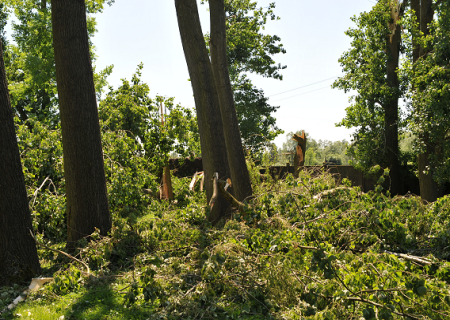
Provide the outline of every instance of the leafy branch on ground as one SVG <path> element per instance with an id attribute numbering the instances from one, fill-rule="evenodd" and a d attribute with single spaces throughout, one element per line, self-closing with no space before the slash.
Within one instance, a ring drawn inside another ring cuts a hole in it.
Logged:
<path id="1" fill-rule="evenodd" d="M 448 284 L 450 277 L 448 219 L 449 197 L 444 197 L 432 204 L 425 204 L 416 196 L 388 197 L 381 188 L 365 194 L 358 187 L 339 186 L 331 174 L 323 172 L 302 172 L 297 180 L 290 175 L 284 180 L 275 181 L 269 176 L 259 177 L 260 182 L 254 186 L 256 197 L 245 202 L 244 210 L 234 212 L 232 218 L 213 227 L 207 222 L 204 195 L 197 190 L 189 192 L 189 178 L 173 179 L 177 201 L 162 202 L 149 198 L 149 203 L 143 210 L 115 215 L 113 231 L 106 238 L 95 233 L 80 243 L 75 257 L 88 265 L 94 277 L 85 277 L 75 262 L 45 249 L 38 249 L 48 276 L 53 274 L 55 281 L 31 296 L 25 304 L 19 306 L 14 312 L 23 314 L 27 309 L 37 320 L 42 310 L 51 310 L 70 319 L 95 319 L 102 315 L 112 318 L 149 319 L 162 317 L 192 319 L 222 318 L 227 316 L 232 319 L 338 319 L 394 319 L 398 317 L 414 319 L 445 319 L 449 317 L 450 299 Z M 50 248 L 63 248 L 63 240 L 44 240 Z M 0 307 L 10 302 L 10 289 L 6 288 L 1 297 Z M 100 308 L 106 301 L 108 308 Z"/>

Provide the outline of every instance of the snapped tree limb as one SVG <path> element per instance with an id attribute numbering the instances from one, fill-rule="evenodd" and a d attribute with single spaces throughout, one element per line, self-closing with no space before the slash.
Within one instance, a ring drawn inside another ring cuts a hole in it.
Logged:
<path id="1" fill-rule="evenodd" d="M 223 181 L 218 179 L 218 175 L 217 171 L 214 175 L 213 184 L 213 195 L 210 201 L 209 205 L 211 209 L 212 209 L 217 198 L 220 192 L 221 195 L 232 205 L 237 208 L 240 213 L 245 213 L 245 204 L 239 201 L 232 195 L 227 191 L 226 190 L 230 185 L 231 187 L 231 180 L 227 178 L 227 181 Z"/>
<path id="2" fill-rule="evenodd" d="M 427 265 L 432 265 L 432 263 L 430 260 L 415 256 L 413 256 L 405 254 L 397 253 L 388 251 L 384 251 L 384 253 L 385 253 L 397 256 L 403 258 L 403 259 L 418 263 L 418 264 Z"/>

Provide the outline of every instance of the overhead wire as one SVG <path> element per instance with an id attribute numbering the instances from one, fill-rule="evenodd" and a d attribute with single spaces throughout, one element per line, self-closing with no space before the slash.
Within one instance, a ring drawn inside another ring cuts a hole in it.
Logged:
<path id="1" fill-rule="evenodd" d="M 312 83 L 302 86 L 292 89 L 282 92 L 270 95 L 268 98 L 272 97 L 286 93 L 301 89 L 307 87 L 320 83 L 333 79 L 334 79 L 342 75 L 343 74 L 329 78 L 321 80 L 317 82 Z"/>
<path id="2" fill-rule="evenodd" d="M 310 93 L 321 90 L 328 88 L 330 88 L 330 86 L 327 86 L 320 88 L 306 92 L 295 95 L 288 97 L 280 99 L 273 101 L 269 102 L 271 103 L 274 103 L 280 101 L 289 99 L 295 97 Z"/>

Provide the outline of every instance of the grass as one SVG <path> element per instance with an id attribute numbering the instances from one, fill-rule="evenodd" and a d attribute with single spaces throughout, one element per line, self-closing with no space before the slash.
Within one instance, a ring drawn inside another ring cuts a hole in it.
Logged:
<path id="1" fill-rule="evenodd" d="M 151 313 L 151 308 L 146 310 L 143 306 L 137 307 L 133 306 L 129 308 L 125 308 L 123 304 L 123 297 L 117 292 L 114 283 L 99 283 L 93 286 L 87 286 L 63 296 L 44 297 L 46 295 L 38 297 L 36 296 L 29 301 L 18 307 L 13 313 L 20 314 L 25 318 L 40 320 L 51 320 L 58 319 L 62 316 L 66 319 L 87 319 L 91 320 L 106 319 L 147 319 Z"/>

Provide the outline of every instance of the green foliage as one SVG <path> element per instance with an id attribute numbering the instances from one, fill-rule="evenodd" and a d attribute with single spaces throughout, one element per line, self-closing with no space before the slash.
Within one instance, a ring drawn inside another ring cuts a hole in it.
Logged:
<path id="1" fill-rule="evenodd" d="M 54 275 L 54 281 L 50 284 L 48 289 L 58 294 L 66 294 L 72 291 L 80 288 L 80 282 L 82 282 L 81 271 L 74 267 L 75 266 L 71 266 L 65 271 L 59 272 Z"/>
<path id="2" fill-rule="evenodd" d="M 387 39 L 391 33 L 389 26 L 391 19 L 391 1 L 378 1 L 370 12 L 364 12 L 350 19 L 356 24 L 356 28 L 349 29 L 346 33 L 351 39 L 351 49 L 344 53 L 339 60 L 345 75 L 336 80 L 332 87 L 349 92 L 353 90 L 357 93 L 350 98 L 351 104 L 346 110 L 346 117 L 336 125 L 355 129 L 352 142 L 349 147 L 348 154 L 354 159 L 352 164 L 361 169 L 366 170 L 376 164 L 386 166 L 385 129 L 384 125 L 385 117 L 384 106 L 394 97 L 399 97 L 403 93 L 388 85 L 386 77 L 388 56 L 387 51 Z M 404 90 L 405 83 L 400 83 L 400 91 Z"/>
<path id="3" fill-rule="evenodd" d="M 158 97 L 154 100 L 149 98 L 149 87 L 140 80 L 142 65 L 140 65 L 130 84 L 126 79 L 117 90 L 112 89 L 101 102 L 99 112 L 107 187 L 110 210 L 117 219 L 124 218 L 132 220 L 145 213 L 149 202 L 154 201 L 143 193 L 143 189 L 151 189 L 155 195 L 159 189 L 159 172 L 171 152 L 184 156 L 199 154 L 199 141 L 196 119 L 191 110 L 173 104 L 173 99 Z M 32 217 L 34 232 L 43 235 L 43 240 L 56 242 L 64 241 L 66 234 L 65 198 L 65 186 L 61 137 L 61 131 L 59 126 L 54 127 L 30 117 L 24 125 L 16 118 L 16 128 L 18 144 L 21 157 Z M 188 183 L 184 181 L 176 198 L 179 203 L 190 204 Z M 163 127 L 158 107 L 163 104 L 168 111 Z M 199 219 L 198 215 L 193 215 L 192 219 Z M 34 130 L 29 130 L 28 123 Z"/>
<path id="4" fill-rule="evenodd" d="M 42 308 L 56 308 L 60 314 L 77 318 L 95 319 L 107 316 L 115 319 L 126 313 L 130 319 L 142 319 L 170 315 L 176 318 L 193 318 L 197 317 L 249 319 L 285 318 L 292 319 L 349 319 L 353 317 L 368 319 L 394 319 L 402 317 L 440 319 L 446 319 L 450 311 L 448 284 L 450 280 L 449 221 L 450 197 L 444 197 L 435 203 L 425 205 L 417 196 L 389 198 L 381 189 L 367 193 L 348 186 L 337 186 L 333 177 L 324 172 L 301 172 L 297 180 L 290 175 L 285 181 L 266 180 L 255 187 L 255 198 L 248 202 L 244 215 L 236 213 L 219 228 L 212 228 L 204 217 L 204 194 L 187 191 L 188 179 L 174 179 L 175 194 L 182 194 L 186 201 L 162 202 L 154 201 L 133 219 L 114 216 L 113 229 L 108 237 L 93 234 L 89 243 L 84 243 L 78 254 L 91 268 L 91 278 L 84 277 L 67 259 L 60 267 L 54 283 L 41 290 L 14 312 L 38 315 Z M 375 167 L 374 172 L 383 172 L 382 177 L 389 173 Z M 53 262 L 61 265 L 61 256 Z M 111 309 L 119 315 L 110 316 Z M 52 292 L 58 293 L 57 301 Z"/>
<path id="5" fill-rule="evenodd" d="M 345 180 L 340 187 L 334 178 L 323 170 L 315 172 L 302 171 L 297 180 L 290 174 L 283 181 L 261 176 L 252 162 L 248 162 L 256 195 L 247 201 L 242 211 L 233 213 L 215 228 L 206 220 L 205 193 L 189 190 L 189 178 L 173 179 L 175 199 L 171 201 L 158 201 L 143 193 L 142 189 L 158 190 L 157 174 L 171 151 L 183 155 L 198 154 L 198 132 L 192 111 L 173 104 L 173 98 L 149 98 L 149 87 L 140 81 L 141 64 L 131 81 L 124 80 L 117 90 L 110 88 L 99 109 L 108 192 L 114 225 L 108 236 L 101 236 L 98 231 L 79 242 L 75 255 L 90 266 L 90 276 L 79 270 L 80 265 L 64 256 L 39 250 L 45 275 L 54 276 L 55 281 L 32 295 L 13 312 L 46 320 L 55 315 L 76 319 L 220 318 L 241 319 L 389 319 L 404 318 L 449 319 L 450 245 L 450 196 L 427 205 L 415 196 L 391 198 L 382 186 L 389 173 L 379 165 L 368 168 L 379 181 L 376 190 L 365 194 Z M 25 123 L 17 120 L 16 129 L 33 220 L 33 227 L 38 239 L 55 249 L 63 249 L 65 236 L 64 177 L 60 129 L 58 125 L 32 117 Z M 321 162 L 323 155 L 341 160 L 346 142 L 329 143 L 308 139 L 307 155 Z M 16 286 L 0 288 L 0 311 L 9 304 L 23 289 Z M 88 11 L 100 10 L 103 1 L 89 1 Z M 262 159 L 270 163 L 277 154 L 273 146 Z M 169 111 L 161 125 L 160 107 Z M 354 115 L 370 115 L 370 111 L 358 109 Z M 1 316 L 11 320 L 15 315 L 7 313 Z M 110 68 L 101 75 L 102 79 L 111 72 Z M 235 2 L 254 6 L 248 1 Z M 366 60 L 359 60 L 362 69 Z M 381 57 L 383 52 L 373 51 Z"/>
<path id="6" fill-rule="evenodd" d="M 99 106 L 99 116 L 104 132 L 102 138 L 105 157 L 105 168 L 108 184 L 108 192 L 111 209 L 127 217 L 131 213 L 141 212 L 148 202 L 148 198 L 143 194 L 142 189 L 149 189 L 156 193 L 159 187 L 159 182 L 156 178 L 161 168 L 166 162 L 170 153 L 175 153 L 183 157 L 199 154 L 200 150 L 197 123 L 192 111 L 179 105 L 173 106 L 173 98 L 166 99 L 162 97 L 158 97 L 154 100 L 149 97 L 149 87 L 140 80 L 142 64 L 140 64 L 130 83 L 123 78 L 121 86 L 116 90 L 111 89 Z M 159 108 L 163 106 L 169 113 L 164 116 L 164 124 L 163 126 Z"/>
<path id="7" fill-rule="evenodd" d="M 170 152 L 175 152 L 183 157 L 200 153 L 198 129 L 195 116 L 191 110 L 178 105 L 174 106 L 172 97 L 167 99 L 159 96 L 154 99 L 149 98 L 149 86 L 140 80 L 143 65 L 141 63 L 132 78 L 131 83 L 123 78 L 121 86 L 116 90 L 111 89 L 99 106 L 99 116 L 105 129 L 112 131 L 123 130 L 132 140 L 136 140 L 136 144 L 141 146 L 146 159 L 152 159 L 155 166 L 160 167 L 164 164 Z M 164 116 L 162 120 L 160 111 L 164 106 Z"/>
<path id="8" fill-rule="evenodd" d="M 57 117 L 57 98 L 56 79 L 53 48 L 52 44 L 51 11 L 47 8 L 42 8 L 40 0 L 29 0 L 20 2 L 10 1 L 17 22 L 12 23 L 13 32 L 12 37 L 14 42 L 7 46 L 5 54 L 5 62 L 12 107 L 23 122 L 31 118 L 56 125 L 55 117 Z"/>
<path id="9" fill-rule="evenodd" d="M 347 30 L 347 35 L 352 38 L 351 49 L 343 54 L 339 61 L 346 74 L 335 82 L 333 86 L 347 92 L 354 89 L 358 93 L 353 96 L 345 118 L 337 125 L 356 129 L 353 140 L 349 148 L 349 153 L 354 159 L 354 164 L 365 171 L 376 164 L 386 166 L 385 158 L 384 107 L 385 103 L 394 97 L 404 97 L 407 104 L 406 113 L 399 109 L 402 118 L 399 124 L 401 140 L 406 137 L 402 130 L 407 124 L 411 138 L 400 142 L 401 150 L 399 158 L 403 165 L 403 171 L 411 171 L 411 166 L 407 169 L 406 164 L 416 166 L 418 154 L 429 153 L 430 165 L 425 169 L 441 186 L 447 181 L 450 173 L 448 136 L 450 131 L 448 87 L 449 79 L 448 62 L 450 22 L 450 8 L 448 2 L 440 1 L 433 3 L 434 19 L 429 26 L 430 34 L 425 37 L 419 30 L 418 22 L 411 10 L 403 15 L 397 23 L 401 24 L 403 30 L 401 51 L 404 57 L 398 71 L 400 82 L 399 90 L 389 87 L 386 77 L 386 64 L 388 59 L 386 39 L 390 32 L 391 14 L 390 1 L 378 1 L 371 11 L 352 18 L 357 28 Z M 413 43 L 421 46 L 425 53 L 413 64 Z M 407 172 L 402 173 L 406 176 Z"/>
<path id="10" fill-rule="evenodd" d="M 160 168 L 156 165 L 162 161 L 159 159 L 154 163 L 144 155 L 141 145 L 134 139 L 129 136 L 126 131 L 120 130 L 115 131 L 105 131 L 102 136 L 103 151 L 105 156 L 105 173 L 107 180 L 107 185 L 110 210 L 122 216 L 127 216 L 134 212 L 138 212 L 144 208 L 148 203 L 148 199 L 143 193 L 143 189 L 157 190 L 159 185 L 155 175 Z"/>
<path id="11" fill-rule="evenodd" d="M 49 239 L 55 240 L 64 239 L 66 235 L 65 202 L 65 198 L 63 162 L 63 154 L 60 128 L 54 129 L 49 128 L 46 124 L 30 119 L 29 122 L 33 127 L 32 133 L 25 124 L 16 126 L 17 140 L 22 162 L 23 169 L 33 223 L 34 230 L 45 235 Z"/>
<path id="12" fill-rule="evenodd" d="M 66 236 L 65 199 L 63 160 L 63 155 L 60 129 L 51 129 L 46 125 L 30 119 L 33 129 L 32 134 L 25 125 L 17 126 L 18 143 L 21 154 L 23 168 L 33 222 L 34 231 L 45 234 L 46 238 L 61 242 Z M 160 159 L 154 162 L 145 155 L 140 144 L 134 139 L 130 138 L 125 131 L 121 130 L 114 131 L 102 130 L 102 138 L 108 194 L 110 203 L 110 209 L 116 214 L 123 216 L 128 216 L 145 208 L 149 200 L 143 193 L 143 188 L 158 190 L 158 182 L 155 174 L 159 169 Z"/>
<path id="13" fill-rule="evenodd" d="M 51 17 L 51 8 L 50 1 L 32 0 L 21 1 L 13 0 L 5 0 L 3 5 L 10 9 L 14 15 L 15 19 L 12 23 L 13 33 L 11 37 L 15 41 L 4 47 L 4 56 L 12 107 L 23 124 L 30 118 L 49 124 L 53 128 L 57 127 L 59 120 L 58 103 L 56 83 L 56 74 L 53 47 Z M 102 89 L 106 84 L 106 77 L 112 72 L 112 67 L 110 66 L 95 75 L 96 88 L 100 98 Z M 110 5 L 115 1 L 96 0 L 86 1 L 86 9 L 88 14 L 94 14 L 103 10 L 105 1 Z M 91 39 L 96 31 L 96 21 L 92 16 L 88 15 L 87 20 L 87 28 L 90 41 L 91 59 L 95 62 L 94 48 Z M 28 123 L 29 129 L 33 128 Z"/>
<path id="14" fill-rule="evenodd" d="M 449 140 L 450 124 L 448 120 L 450 112 L 449 95 L 449 88 L 450 74 L 449 70 L 450 30 L 450 5 L 444 1 L 435 6 L 436 18 L 430 26 L 430 34 L 427 38 L 417 34 L 417 22 L 409 21 L 412 34 L 416 32 L 417 41 L 429 51 L 434 50 L 422 57 L 414 65 L 410 60 L 405 61 L 404 76 L 411 81 L 410 91 L 411 103 L 409 107 L 410 115 L 408 124 L 412 132 L 417 138 L 414 145 L 414 153 L 417 154 L 434 150 L 430 156 L 430 166 L 427 170 L 440 185 L 449 180 L 450 166 Z"/>
<path id="15" fill-rule="evenodd" d="M 0 311 L 3 311 L 15 298 L 19 296 L 19 295 L 24 289 L 20 286 L 16 284 L 14 286 L 10 287 L 0 287 Z"/>

